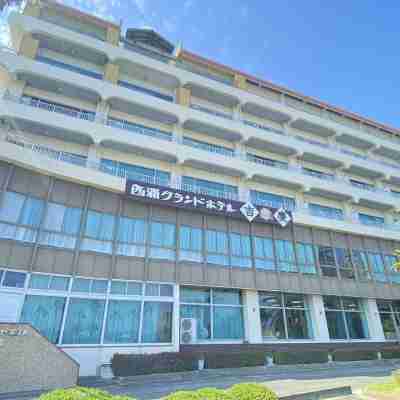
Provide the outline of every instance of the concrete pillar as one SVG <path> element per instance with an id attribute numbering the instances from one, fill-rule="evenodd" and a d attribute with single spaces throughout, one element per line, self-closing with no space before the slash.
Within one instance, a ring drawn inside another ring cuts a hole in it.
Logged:
<path id="1" fill-rule="evenodd" d="M 363 307 L 365 314 L 367 320 L 369 333 L 369 337 L 374 340 L 380 340 L 384 342 L 385 338 L 383 329 L 378 310 L 377 304 L 375 299 L 363 299 Z"/>
<path id="2" fill-rule="evenodd" d="M 110 108 L 109 104 L 105 101 L 99 101 L 97 104 L 95 120 L 95 122 L 103 124 L 105 124 L 107 120 Z"/>
<path id="3" fill-rule="evenodd" d="M 109 26 L 107 30 L 107 34 L 106 39 L 107 43 L 109 43 L 115 46 L 117 46 L 119 45 L 120 35 L 120 28 L 117 26 Z"/>
<path id="4" fill-rule="evenodd" d="M 239 184 L 238 191 L 239 201 L 246 202 L 250 201 L 250 190 L 248 184 L 248 182 L 246 178 L 244 178 L 239 180 Z"/>
<path id="5" fill-rule="evenodd" d="M 234 86 L 238 88 L 243 90 L 247 90 L 247 80 L 244 76 L 237 74 L 235 74 L 234 79 Z"/>
<path id="6" fill-rule="evenodd" d="M 262 337 L 261 325 L 259 305 L 259 300 L 257 291 L 251 290 L 243 290 L 242 293 L 243 305 L 243 309 L 245 340 L 250 343 L 255 344 L 263 342 Z"/>
<path id="7" fill-rule="evenodd" d="M 104 80 L 105 80 L 114 84 L 117 84 L 119 79 L 119 65 L 108 63 L 107 65 L 106 63 L 104 74 Z"/>
<path id="8" fill-rule="evenodd" d="M 39 45 L 39 41 L 35 39 L 33 39 L 32 34 L 24 34 L 24 35 L 21 40 L 18 51 L 18 54 L 32 59 L 35 59 L 38 51 Z"/>
<path id="9" fill-rule="evenodd" d="M 310 308 L 311 319 L 313 324 L 313 328 L 314 340 L 326 342 L 330 340 L 328 327 L 326 317 L 323 301 L 323 297 L 320 295 L 308 295 L 308 301 Z"/>
<path id="10" fill-rule="evenodd" d="M 189 107 L 191 103 L 191 93 L 190 89 L 183 87 L 179 87 L 176 91 L 176 100 L 177 104 L 179 104 L 183 106 Z"/>
<path id="11" fill-rule="evenodd" d="M 93 144 L 89 146 L 87 160 L 88 165 L 90 168 L 97 169 L 99 168 L 100 161 L 99 148 L 100 145 L 98 144 Z"/>

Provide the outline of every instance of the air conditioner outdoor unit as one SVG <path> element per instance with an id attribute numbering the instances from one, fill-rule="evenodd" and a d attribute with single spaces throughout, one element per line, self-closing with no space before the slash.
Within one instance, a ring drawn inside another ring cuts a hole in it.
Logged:
<path id="1" fill-rule="evenodd" d="M 187 344 L 191 343 L 196 342 L 197 338 L 197 323 L 196 319 L 192 318 L 183 318 L 181 319 L 180 330 L 180 342 L 183 344 Z"/>

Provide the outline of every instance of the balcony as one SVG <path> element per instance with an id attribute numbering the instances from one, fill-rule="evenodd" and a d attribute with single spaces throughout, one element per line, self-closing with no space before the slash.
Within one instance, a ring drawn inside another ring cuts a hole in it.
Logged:
<path id="1" fill-rule="evenodd" d="M 129 89 L 133 91 L 143 93 L 162 100 L 170 102 L 174 102 L 174 97 L 170 95 L 167 95 L 154 90 L 150 89 L 134 84 L 124 81 L 118 81 L 118 85 L 125 88 Z"/>
<path id="2" fill-rule="evenodd" d="M 229 157 L 235 157 L 234 150 L 233 150 L 223 146 L 212 144 L 206 142 L 195 140 L 191 138 L 187 137 L 183 137 L 182 142 L 182 144 L 188 146 L 209 152 L 210 153 L 218 154 Z"/>
<path id="3" fill-rule="evenodd" d="M 216 110 L 212 110 L 206 107 L 195 104 L 191 104 L 190 107 L 195 110 L 199 111 L 212 115 L 223 118 L 231 120 L 233 120 L 233 116 L 226 113 L 221 112 Z"/>
<path id="4" fill-rule="evenodd" d="M 38 56 L 37 55 L 36 60 L 43 63 L 64 69 L 70 71 L 75 72 L 81 75 L 90 77 L 96 79 L 101 80 L 103 79 L 103 75 L 99 73 L 89 70 L 73 65 L 65 63 L 42 56 Z"/>
<path id="5" fill-rule="evenodd" d="M 290 168 L 289 167 L 288 163 L 280 161 L 270 159 L 262 157 L 249 153 L 247 153 L 246 156 L 247 161 L 262 165 L 268 166 L 272 167 L 286 170 Z"/>
<path id="6" fill-rule="evenodd" d="M 302 170 L 303 174 L 318 178 L 319 179 L 329 181 L 333 181 L 336 179 L 335 175 L 307 168 L 304 168 L 303 166 Z"/>
<path id="7" fill-rule="evenodd" d="M 28 96 L 23 96 L 20 98 L 13 98 L 13 96 L 8 93 L 4 96 L 6 100 L 16 101 L 22 104 L 37 108 L 43 109 L 47 111 L 62 114 L 71 117 L 88 121 L 95 121 L 95 112 L 80 109 L 63 105 L 57 103 L 49 102 L 45 100 L 39 98 Z"/>
<path id="8" fill-rule="evenodd" d="M 155 128 L 148 127 L 138 124 L 127 121 L 109 117 L 106 122 L 107 126 L 113 127 L 129 131 L 133 133 L 142 135 L 147 136 L 155 137 L 155 138 L 168 141 L 172 141 L 172 134 Z"/>

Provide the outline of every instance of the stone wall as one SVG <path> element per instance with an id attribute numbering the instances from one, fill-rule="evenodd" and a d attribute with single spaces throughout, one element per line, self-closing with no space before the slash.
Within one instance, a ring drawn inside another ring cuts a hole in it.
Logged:
<path id="1" fill-rule="evenodd" d="M 38 390 L 47 390 L 74 386 L 77 382 L 79 371 L 79 365 L 61 350 L 56 347 L 29 325 L 23 324 L 14 324 L 0 323 L 0 394 L 12 392 Z"/>

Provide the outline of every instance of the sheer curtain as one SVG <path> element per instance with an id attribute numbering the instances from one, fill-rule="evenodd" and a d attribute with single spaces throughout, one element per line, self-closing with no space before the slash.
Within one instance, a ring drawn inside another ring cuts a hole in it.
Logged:
<path id="1" fill-rule="evenodd" d="M 243 339 L 243 328 L 242 307 L 215 306 L 213 319 L 214 323 L 214 339 Z"/>
<path id="2" fill-rule="evenodd" d="M 119 223 L 117 238 L 118 243 L 117 246 L 117 253 L 123 255 L 141 257 L 145 257 L 145 221 L 140 219 L 134 219 L 125 217 L 121 217 Z"/>
<path id="3" fill-rule="evenodd" d="M 37 296 L 27 295 L 22 311 L 21 322 L 25 323 L 29 323 L 45 336 L 53 343 L 57 343 L 58 342 L 63 314 L 65 305 L 65 298 L 57 297 Z"/>
<path id="4" fill-rule="evenodd" d="M 140 315 L 141 309 L 141 302 L 137 301 L 124 301 L 110 300 L 108 307 L 107 321 L 104 339 L 105 343 L 137 343 L 139 336 Z"/>
<path id="5" fill-rule="evenodd" d="M 71 298 L 69 306 L 63 336 L 63 344 L 96 344 L 100 343 L 102 325 L 104 313 L 105 302 L 101 300 Z"/>
<path id="6" fill-rule="evenodd" d="M 143 325 L 142 342 L 147 343 L 170 343 L 172 340 L 172 309 L 173 307 L 171 303 L 155 302 L 144 302 Z"/>
<path id="7" fill-rule="evenodd" d="M 85 237 L 83 241 L 82 246 L 83 250 L 89 250 L 101 252 L 106 253 L 112 253 L 112 241 L 115 221 L 115 217 L 113 215 L 89 210 L 88 212 L 85 230 Z"/>

